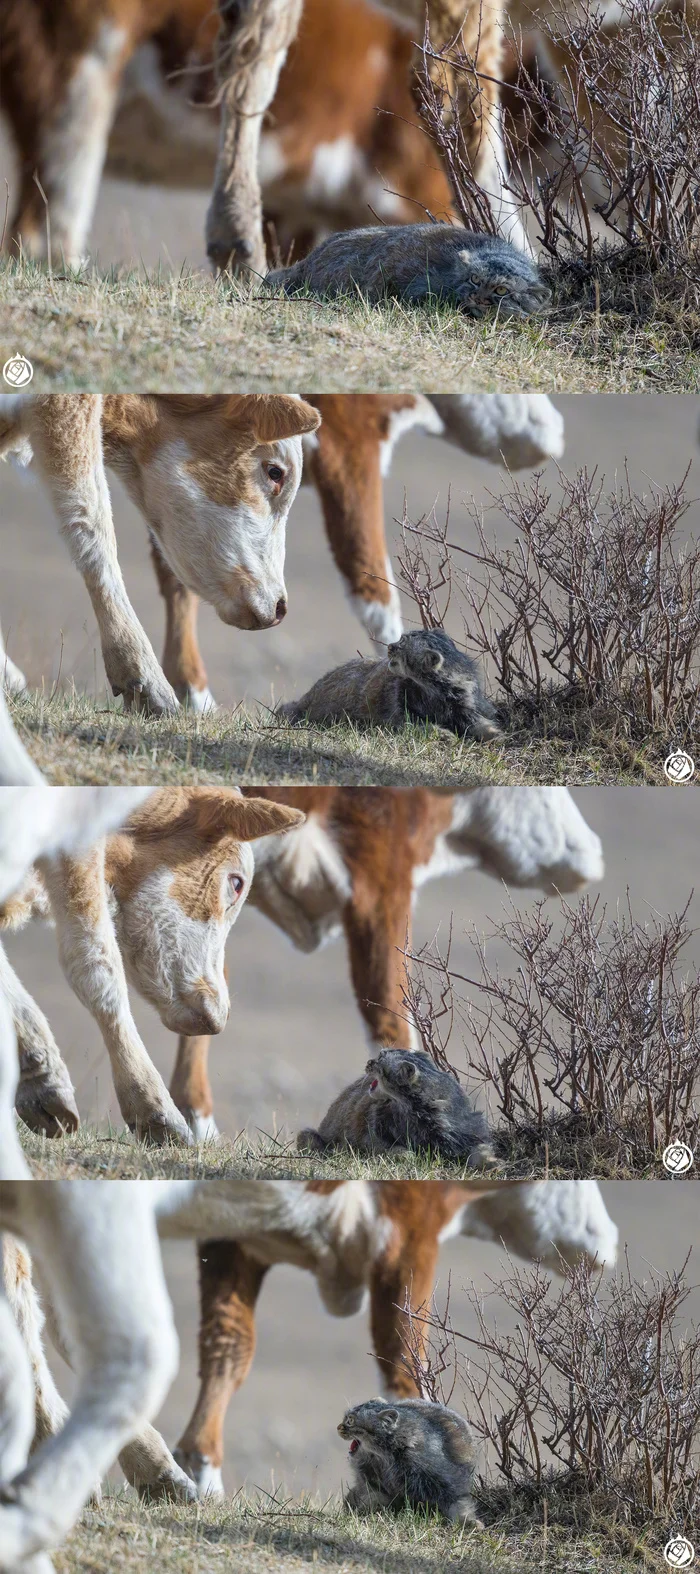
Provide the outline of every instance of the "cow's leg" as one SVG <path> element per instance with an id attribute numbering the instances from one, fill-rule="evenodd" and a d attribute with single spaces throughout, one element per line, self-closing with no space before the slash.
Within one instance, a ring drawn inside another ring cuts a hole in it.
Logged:
<path id="1" fill-rule="evenodd" d="M 113 1182 L 104 1186 L 47 1182 L 24 1188 L 17 1207 L 22 1234 L 41 1268 L 79 1374 L 78 1392 L 68 1420 L 60 1435 L 41 1446 L 23 1469 L 21 1458 L 5 1478 L 0 1494 L 0 1567 L 5 1570 L 22 1569 L 24 1561 L 58 1544 L 72 1528 L 92 1491 L 129 1439 L 142 1428 L 161 1404 L 177 1368 L 178 1346 L 161 1260 L 148 1184 Z M 6 1340 L 2 1337 L 0 1361 L 6 1362 Z M 34 1424 L 30 1386 L 30 1422 Z"/>
<path id="2" fill-rule="evenodd" d="M 0 630 L 0 686 L 9 694 L 21 694 L 26 688 L 26 680 L 23 673 L 10 658 L 6 652 L 1 628 Z"/>
<path id="3" fill-rule="evenodd" d="M 19 980 L 0 943 L 0 987 L 4 992 L 12 1013 L 18 1049 L 20 1077 L 15 1102 L 16 1111 L 30 1129 L 44 1132 L 49 1136 L 57 1136 L 63 1131 L 77 1131 L 79 1119 L 72 1082 L 46 1018 Z"/>
<path id="4" fill-rule="evenodd" d="M 32 448 L 38 465 L 51 492 L 61 532 L 74 563 L 84 579 L 98 624 L 105 670 L 114 694 L 123 694 L 125 705 L 137 705 L 155 714 L 174 713 L 178 708 L 177 699 L 161 670 L 151 646 L 130 603 L 119 565 L 109 490 L 103 460 L 101 399 L 96 396 L 44 396 L 32 410 L 30 419 Z"/>
<path id="5" fill-rule="evenodd" d="M 375 1354 L 384 1390 L 398 1397 L 409 1397 L 418 1393 L 418 1387 L 404 1358 L 410 1320 L 407 1311 L 403 1310 L 406 1302 L 414 1311 L 430 1302 L 434 1287 L 438 1253 L 438 1237 L 427 1238 L 424 1230 L 415 1235 L 409 1229 L 398 1250 L 387 1249 L 374 1265 L 370 1281 L 371 1327 Z M 420 1355 L 424 1346 L 420 1322 L 416 1320 L 412 1325 L 410 1342 L 413 1352 Z"/>
<path id="6" fill-rule="evenodd" d="M 14 1108 L 18 1078 L 18 1055 L 11 1010 L 0 983 L 0 1180 L 31 1179 L 30 1171 L 26 1163 L 18 1137 Z"/>
<path id="7" fill-rule="evenodd" d="M 180 701 L 199 713 L 215 709 L 215 703 L 208 687 L 206 670 L 198 644 L 197 631 L 198 596 L 181 583 L 165 561 L 156 542 L 151 542 L 151 554 L 161 594 L 164 598 L 166 610 L 166 628 L 163 661 L 163 671 Z"/>
<path id="8" fill-rule="evenodd" d="M 465 154 L 477 180 L 487 194 L 494 217 L 503 235 L 522 250 L 532 251 L 523 229 L 516 202 L 506 189 L 507 175 L 500 107 L 500 81 L 502 74 L 505 4 L 498 0 L 427 0 L 431 43 L 437 51 L 457 43 L 475 68 L 454 74 L 447 70 L 448 88 L 454 92 Z M 421 38 L 426 9 L 424 0 L 384 0 L 384 7 L 396 16 L 413 24 L 415 39 Z M 428 69 L 443 85 L 445 69 L 428 61 Z M 422 63 L 416 53 L 416 65 L 422 70 Z"/>
<path id="9" fill-rule="evenodd" d="M 207 253 L 215 268 L 244 267 L 262 275 L 268 272 L 262 226 L 262 208 L 258 169 L 258 159 L 262 119 L 272 100 L 288 47 L 296 35 L 303 0 L 219 0 L 220 28 L 217 50 L 217 69 L 221 99 L 221 125 L 214 188 L 206 222 Z"/>
<path id="10" fill-rule="evenodd" d="M 382 444 L 389 445 L 389 425 L 394 412 L 382 407 L 393 402 L 361 394 L 350 399 L 343 396 L 324 396 L 318 400 L 323 417 L 309 460 L 309 467 L 319 495 L 327 537 L 352 608 L 372 640 L 386 645 L 399 639 L 402 632 L 400 603 L 388 555 L 384 521 L 382 466 Z"/>
<path id="11" fill-rule="evenodd" d="M 251 1259 L 236 1243 L 226 1241 L 203 1242 L 199 1248 L 200 1270 L 200 1388 L 194 1411 L 175 1451 L 176 1458 L 196 1483 L 200 1494 L 222 1495 L 223 1431 L 227 1407 L 234 1392 L 242 1385 L 250 1370 L 256 1343 L 255 1306 L 267 1268 Z"/>
<path id="12" fill-rule="evenodd" d="M 56 925 L 61 965 L 72 988 L 98 1024 L 110 1058 L 115 1089 L 122 1114 L 130 1128 L 140 1136 L 161 1143 L 171 1139 L 192 1142 L 187 1124 L 176 1108 L 140 1038 L 131 1013 L 124 968 L 109 910 L 104 871 L 104 844 L 100 844 L 85 856 L 43 861 L 42 869 Z"/>
<path id="13" fill-rule="evenodd" d="M 0 684 L 0 787 L 12 787 L 42 783 L 43 778 L 25 749 L 13 725 L 4 695 L 3 689 Z"/>
<path id="14" fill-rule="evenodd" d="M 42 28 L 39 7 L 25 7 L 32 14 L 24 17 L 24 0 L 16 0 L 14 7 L 5 7 L 3 45 L 3 106 L 14 134 L 19 164 L 19 195 L 9 232 L 10 249 L 41 260 L 48 258 L 49 235 L 53 260 L 77 263 L 86 249 L 121 73 L 132 44 L 126 27 L 90 16 L 90 8 L 82 7 L 68 40 L 65 30 Z"/>
<path id="15" fill-rule="evenodd" d="M 32 1370 L 34 1394 L 34 1429 L 33 1446 L 58 1433 L 67 1419 L 68 1410 L 57 1389 L 46 1359 L 42 1337 L 44 1316 L 32 1278 L 31 1261 L 24 1247 L 10 1235 L 5 1235 L 0 1242 L 2 1259 L 2 1282 Z"/>
<path id="16" fill-rule="evenodd" d="M 415 1047 L 415 1030 L 407 1019 L 402 992 L 405 975 L 405 962 L 402 952 L 410 935 L 411 911 L 411 891 L 398 879 L 385 890 L 365 879 L 356 880 L 352 898 L 343 911 L 343 925 L 347 942 L 351 976 L 359 1008 L 365 1023 L 372 1048 L 393 1047 L 409 1049 Z M 391 848 L 387 847 L 387 857 L 391 857 Z"/>
<path id="17" fill-rule="evenodd" d="M 185 1118 L 192 1133 L 197 1141 L 215 1140 L 219 1134 L 213 1114 L 213 1098 L 208 1072 L 209 1036 L 201 1035 L 193 1037 L 180 1036 L 179 1040 L 176 1061 L 170 1085 L 170 1093 L 177 1107 Z"/>

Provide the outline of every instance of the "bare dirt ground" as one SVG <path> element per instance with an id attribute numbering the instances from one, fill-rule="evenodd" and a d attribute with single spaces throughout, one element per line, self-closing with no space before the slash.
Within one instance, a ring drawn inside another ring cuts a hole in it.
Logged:
<path id="1" fill-rule="evenodd" d="M 201 608 L 201 639 L 213 693 L 223 707 L 266 705 L 301 694 L 320 673 L 360 652 L 369 653 L 369 641 L 350 611 L 326 543 L 316 493 L 303 486 L 292 509 L 288 529 L 287 570 L 290 610 L 282 627 L 254 636 L 223 626 L 209 607 Z M 24 670 L 31 685 L 47 694 L 72 683 L 90 699 L 104 697 L 104 677 L 93 615 L 86 592 L 61 543 L 45 491 L 30 475 L 6 464 L 0 473 L 0 545 L 3 561 L 0 612 L 9 652 Z M 688 496 L 696 496 L 698 406 L 693 397 L 559 397 L 566 424 L 565 469 L 571 475 L 584 465 L 604 475 L 611 489 L 627 464 L 633 488 L 678 482 L 690 464 Z M 410 517 L 417 519 L 436 503 L 441 518 L 450 496 L 452 537 L 465 545 L 476 538 L 465 504 L 474 496 L 500 543 L 510 544 L 513 530 L 492 498 L 509 484 L 501 469 L 467 455 L 439 439 L 413 435 L 399 444 L 385 489 L 387 529 L 395 561 L 405 498 Z M 121 561 L 130 597 L 157 650 L 162 643 L 162 605 L 151 568 L 145 525 L 116 480 L 111 482 Z M 633 781 L 635 760 L 606 759 L 604 741 L 576 763 L 543 747 L 542 779 L 612 780 L 626 767 Z M 327 737 L 315 752 L 321 779 L 391 780 L 392 758 L 369 749 L 364 778 L 342 763 L 344 750 Z M 262 751 L 256 763 L 262 780 L 315 779 L 314 761 L 307 749 L 309 734 L 301 730 L 298 760 L 280 758 L 280 774 L 264 774 Z M 508 749 L 467 746 L 466 768 L 471 771 L 482 753 L 488 779 L 508 779 Z M 434 779 L 441 770 L 460 773 L 450 744 L 435 751 Z M 511 779 L 538 779 L 534 759 L 520 759 L 516 749 Z M 700 507 L 696 502 L 680 528 L 692 537 L 700 526 Z M 86 754 L 84 780 L 99 779 L 94 748 Z M 459 639 L 464 632 L 456 606 L 447 617 L 447 628 Z M 551 461 L 545 475 L 556 492 L 557 470 Z M 55 748 L 45 763 L 49 769 L 61 767 Z M 406 624 L 416 622 L 415 607 L 405 604 Z M 430 779 L 430 758 L 421 778 L 418 761 L 413 779 Z M 245 763 L 250 745 L 242 739 L 239 757 Z M 652 763 L 660 776 L 660 758 Z M 645 780 L 643 761 L 638 779 Z"/>
<path id="2" fill-rule="evenodd" d="M 258 1349 L 251 1376 L 231 1405 L 227 1429 L 226 1491 L 282 1488 L 283 1492 L 336 1494 L 347 1475 L 344 1445 L 334 1429 L 348 1405 L 379 1392 L 366 1317 L 335 1321 L 322 1310 L 313 1280 L 299 1270 L 276 1267 L 263 1286 L 260 1304 Z M 652 1182 L 615 1182 L 602 1185 L 605 1202 L 620 1231 L 621 1248 L 627 1245 L 631 1272 L 638 1278 L 680 1267 L 690 1247 L 699 1248 L 696 1186 L 670 1186 Z M 183 1430 L 196 1394 L 197 1299 L 194 1248 L 185 1243 L 166 1243 L 165 1263 L 181 1341 L 181 1367 L 157 1423 L 172 1446 Z M 469 1334 L 475 1328 L 463 1288 L 472 1282 L 484 1293 L 502 1332 L 515 1326 L 506 1309 L 496 1303 L 492 1283 L 508 1271 L 507 1257 L 495 1246 L 464 1240 L 445 1244 L 440 1257 L 438 1299 L 444 1301 L 449 1281 L 452 1318 L 456 1327 Z M 62 1391 L 68 1392 L 71 1380 L 58 1363 Z M 688 1307 L 688 1317 L 698 1315 L 698 1293 Z M 689 1283 L 697 1284 L 697 1270 L 690 1261 Z M 599 1567 L 586 1561 L 573 1567 Z"/>

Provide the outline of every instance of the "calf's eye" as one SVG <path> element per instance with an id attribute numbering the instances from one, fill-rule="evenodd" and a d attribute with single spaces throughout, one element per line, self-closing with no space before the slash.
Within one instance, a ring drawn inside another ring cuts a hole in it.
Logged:
<path id="1" fill-rule="evenodd" d="M 285 472 L 283 468 L 278 465 L 271 464 L 267 466 L 267 473 L 270 480 L 277 484 L 281 485 L 285 478 Z"/>
<path id="2" fill-rule="evenodd" d="M 244 878 L 237 874 L 229 874 L 229 886 L 232 893 L 236 898 L 243 892 L 245 882 Z"/>

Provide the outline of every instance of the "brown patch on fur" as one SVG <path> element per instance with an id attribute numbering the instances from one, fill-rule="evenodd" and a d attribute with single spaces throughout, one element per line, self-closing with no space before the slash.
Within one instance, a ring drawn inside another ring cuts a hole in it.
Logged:
<path id="1" fill-rule="evenodd" d="M 235 790 L 222 788 L 162 788 L 151 796 L 119 835 L 108 838 L 106 854 L 106 875 L 119 901 L 127 901 L 157 869 L 166 868 L 172 872 L 171 894 L 189 917 L 205 921 L 223 917 L 224 909 L 220 873 L 224 864 L 236 863 L 240 844 L 268 834 L 282 832 L 303 821 L 300 812 L 282 805 L 242 798 Z"/>
<path id="2" fill-rule="evenodd" d="M 117 462 L 122 449 L 132 454 L 140 465 L 147 464 L 161 444 L 182 438 L 189 443 L 192 455 L 188 467 L 214 501 L 230 505 L 249 485 L 250 454 L 261 444 L 314 430 L 321 419 L 316 409 L 290 396 L 262 395 L 135 395 L 105 395 L 102 415 L 105 449 L 109 462 Z M 73 402 L 77 396 L 65 396 Z"/>
<path id="3" fill-rule="evenodd" d="M 323 418 L 318 435 L 318 446 L 309 457 L 309 469 L 318 489 L 328 538 L 336 565 L 353 593 L 362 599 L 387 605 L 391 598 L 387 577 L 387 560 L 381 467 L 381 444 L 388 436 L 392 414 L 414 406 L 415 396 L 405 395 L 311 395 Z"/>
<path id="4" fill-rule="evenodd" d="M 13 931 L 21 929 L 33 918 L 46 919 L 50 917 L 50 907 L 45 887 L 38 872 L 34 871 L 28 876 L 23 885 L 4 902 L 0 906 L 0 930 Z"/>
<path id="5" fill-rule="evenodd" d="M 200 1292 L 202 1311 L 199 1340 L 199 1357 L 202 1379 L 194 1413 L 177 1446 L 183 1453 L 200 1452 L 217 1468 L 223 1463 L 223 1423 L 230 1398 L 248 1375 L 256 1347 L 255 1306 L 268 1267 L 255 1262 L 237 1243 L 210 1241 L 199 1246 Z"/>
<path id="6" fill-rule="evenodd" d="M 178 580 L 163 557 L 154 539 L 151 540 L 151 553 L 160 591 L 166 606 L 166 631 L 162 667 L 165 675 L 181 700 L 190 688 L 199 691 L 207 687 L 207 676 L 197 643 L 196 624 L 199 598 Z"/>
<path id="7" fill-rule="evenodd" d="M 191 1112 L 206 1116 L 213 1115 L 213 1102 L 207 1067 L 210 1038 L 206 1035 L 190 1037 L 180 1036 L 178 1043 L 177 1057 L 170 1088 L 171 1095 L 178 1108 L 187 1115 Z"/>
<path id="8" fill-rule="evenodd" d="M 66 907 L 96 928 L 104 912 L 105 897 L 102 864 L 102 851 L 99 846 L 83 856 L 61 857 L 60 862 L 64 902 Z"/>

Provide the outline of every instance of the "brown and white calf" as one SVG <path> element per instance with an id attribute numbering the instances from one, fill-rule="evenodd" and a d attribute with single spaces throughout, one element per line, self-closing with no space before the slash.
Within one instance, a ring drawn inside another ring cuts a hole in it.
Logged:
<path id="1" fill-rule="evenodd" d="M 6 1485 L 26 1461 L 34 1432 L 43 1439 L 62 1428 L 65 1410 L 48 1373 L 41 1343 L 41 1316 L 30 1284 L 26 1254 L 12 1245 L 4 1254 L 5 1299 L 0 1297 L 0 1383 L 7 1396 L 0 1474 L 6 1484 L 0 1509 L 0 1566 L 11 1569 L 27 1555 L 56 1544 L 75 1521 L 88 1495 L 117 1455 L 129 1481 L 149 1493 L 190 1498 L 192 1486 L 149 1423 L 177 1368 L 177 1343 L 156 1238 L 210 1239 L 199 1257 L 214 1253 L 220 1270 L 202 1282 L 203 1410 L 194 1431 L 190 1426 L 178 1451 L 203 1492 L 220 1490 L 221 1428 L 229 1396 L 248 1374 L 255 1345 L 255 1304 L 264 1276 L 275 1263 L 286 1262 L 315 1274 L 324 1308 L 334 1316 L 353 1315 L 369 1300 L 372 1336 L 383 1385 L 392 1394 L 415 1392 L 402 1360 L 406 1300 L 413 1310 L 430 1301 L 440 1242 L 457 1235 L 500 1243 L 509 1251 L 561 1273 L 564 1264 L 613 1267 L 619 1235 L 594 1181 L 488 1182 L 222 1182 L 148 1182 L 0 1188 L 0 1227 L 20 1237 L 38 1259 L 58 1340 L 80 1371 L 80 1385 L 70 1422 L 50 1449 L 40 1446 L 24 1470 L 19 1494 Z M 49 1574 L 46 1562 L 32 1567 L 33 1574 Z"/>
<path id="2" fill-rule="evenodd" d="M 197 1139 L 216 1135 L 208 1071 L 209 1031 L 221 1031 L 228 1016 L 228 995 L 223 972 L 223 949 L 228 931 L 245 897 L 284 931 L 298 950 L 309 953 L 340 933 L 345 934 L 351 979 L 370 1047 L 411 1047 L 415 1039 L 403 1005 L 404 947 L 417 892 L 428 879 L 477 867 L 513 885 L 566 894 L 603 875 L 602 847 L 564 787 L 485 787 L 448 795 L 418 789 L 302 788 L 246 788 L 244 799 L 225 788 L 160 789 L 119 835 L 106 841 L 104 879 L 127 978 L 180 1036 L 170 1102 L 136 1035 L 125 986 L 116 1018 L 100 1017 L 96 986 L 87 1000 L 88 980 L 68 976 L 99 1022 L 113 1065 L 120 1106 L 128 1122 L 152 1134 L 182 1135 L 183 1115 Z M 50 1134 L 78 1123 L 71 1081 L 45 1019 L 14 977 L 4 986 L 13 1003 L 23 1066 L 16 1108 L 29 1125 Z M 43 907 L 45 892 L 31 884 L 7 912 L 5 923 L 18 925 Z M 247 859 L 246 885 L 235 906 L 220 897 L 227 878 L 238 878 Z M 246 829 L 253 840 L 252 855 L 234 841 Z M 79 914 L 87 907 L 78 880 Z M 87 870 L 92 881 L 96 853 Z"/>
<path id="3" fill-rule="evenodd" d="M 602 878 L 604 868 L 601 841 L 587 824 L 567 790 L 561 787 L 483 787 L 454 794 L 437 794 L 424 789 L 265 787 L 250 790 L 276 803 L 303 810 L 306 821 L 283 837 L 270 836 L 255 846 L 255 872 L 248 900 L 286 934 L 296 949 L 308 954 L 342 933 L 347 949 L 350 977 L 371 1053 L 385 1046 L 413 1048 L 416 1036 L 404 1006 L 405 963 L 403 954 L 418 892 L 428 880 L 477 868 L 513 886 L 566 895 Z M 180 1037 L 170 1093 L 197 1136 L 214 1136 L 216 1131 L 208 1067 L 208 1037 Z"/>
<path id="4" fill-rule="evenodd" d="M 0 456 L 14 453 L 25 464 L 32 457 L 51 493 L 60 532 L 85 582 L 98 623 L 106 674 L 114 693 L 157 714 L 177 710 L 178 701 L 131 606 L 120 569 L 105 468 L 117 473 L 142 514 L 163 561 L 185 586 L 211 603 L 224 622 L 249 631 L 276 626 L 288 610 L 284 573 L 286 523 L 302 474 L 301 435 L 315 431 L 320 418 L 316 409 L 293 397 L 270 395 L 48 395 L 4 401 L 0 410 Z"/>
<path id="5" fill-rule="evenodd" d="M 399 639 L 403 629 L 400 601 L 388 552 L 384 516 L 383 482 L 390 469 L 396 443 L 412 429 L 443 438 L 463 451 L 513 469 L 533 465 L 563 454 L 563 418 L 546 396 L 534 394 L 425 395 L 411 394 L 305 394 L 305 402 L 319 409 L 321 425 L 304 439 L 303 483 L 312 483 L 317 490 L 327 539 L 351 606 L 371 639 L 386 645 Z M 154 544 L 153 561 L 166 609 L 166 636 L 162 667 L 177 696 L 196 710 L 206 710 L 213 702 L 197 636 L 198 597 L 180 580 Z"/>
<path id="6" fill-rule="evenodd" d="M 230 1003 L 224 964 L 225 942 L 251 887 L 254 863 L 252 844 L 301 823 L 302 812 L 259 798 L 243 798 L 233 789 L 156 789 L 120 832 L 81 855 L 67 855 L 40 865 L 0 909 L 0 927 L 18 928 L 33 915 L 54 918 L 61 964 L 72 988 L 97 1022 L 109 1056 L 119 1107 L 129 1127 L 150 1140 L 191 1140 L 185 1119 L 175 1106 L 138 1033 L 130 1007 L 127 980 L 155 1007 L 166 1026 L 178 1033 L 220 1032 L 228 1018 Z M 72 1084 L 46 1018 L 23 987 L 0 946 L 0 989 L 11 1011 L 19 1050 L 20 1076 L 15 1107 L 27 1125 L 52 1135 L 63 1129 L 76 1130 L 79 1120 Z M 25 798 L 28 815 L 33 801 L 31 792 Z"/>

